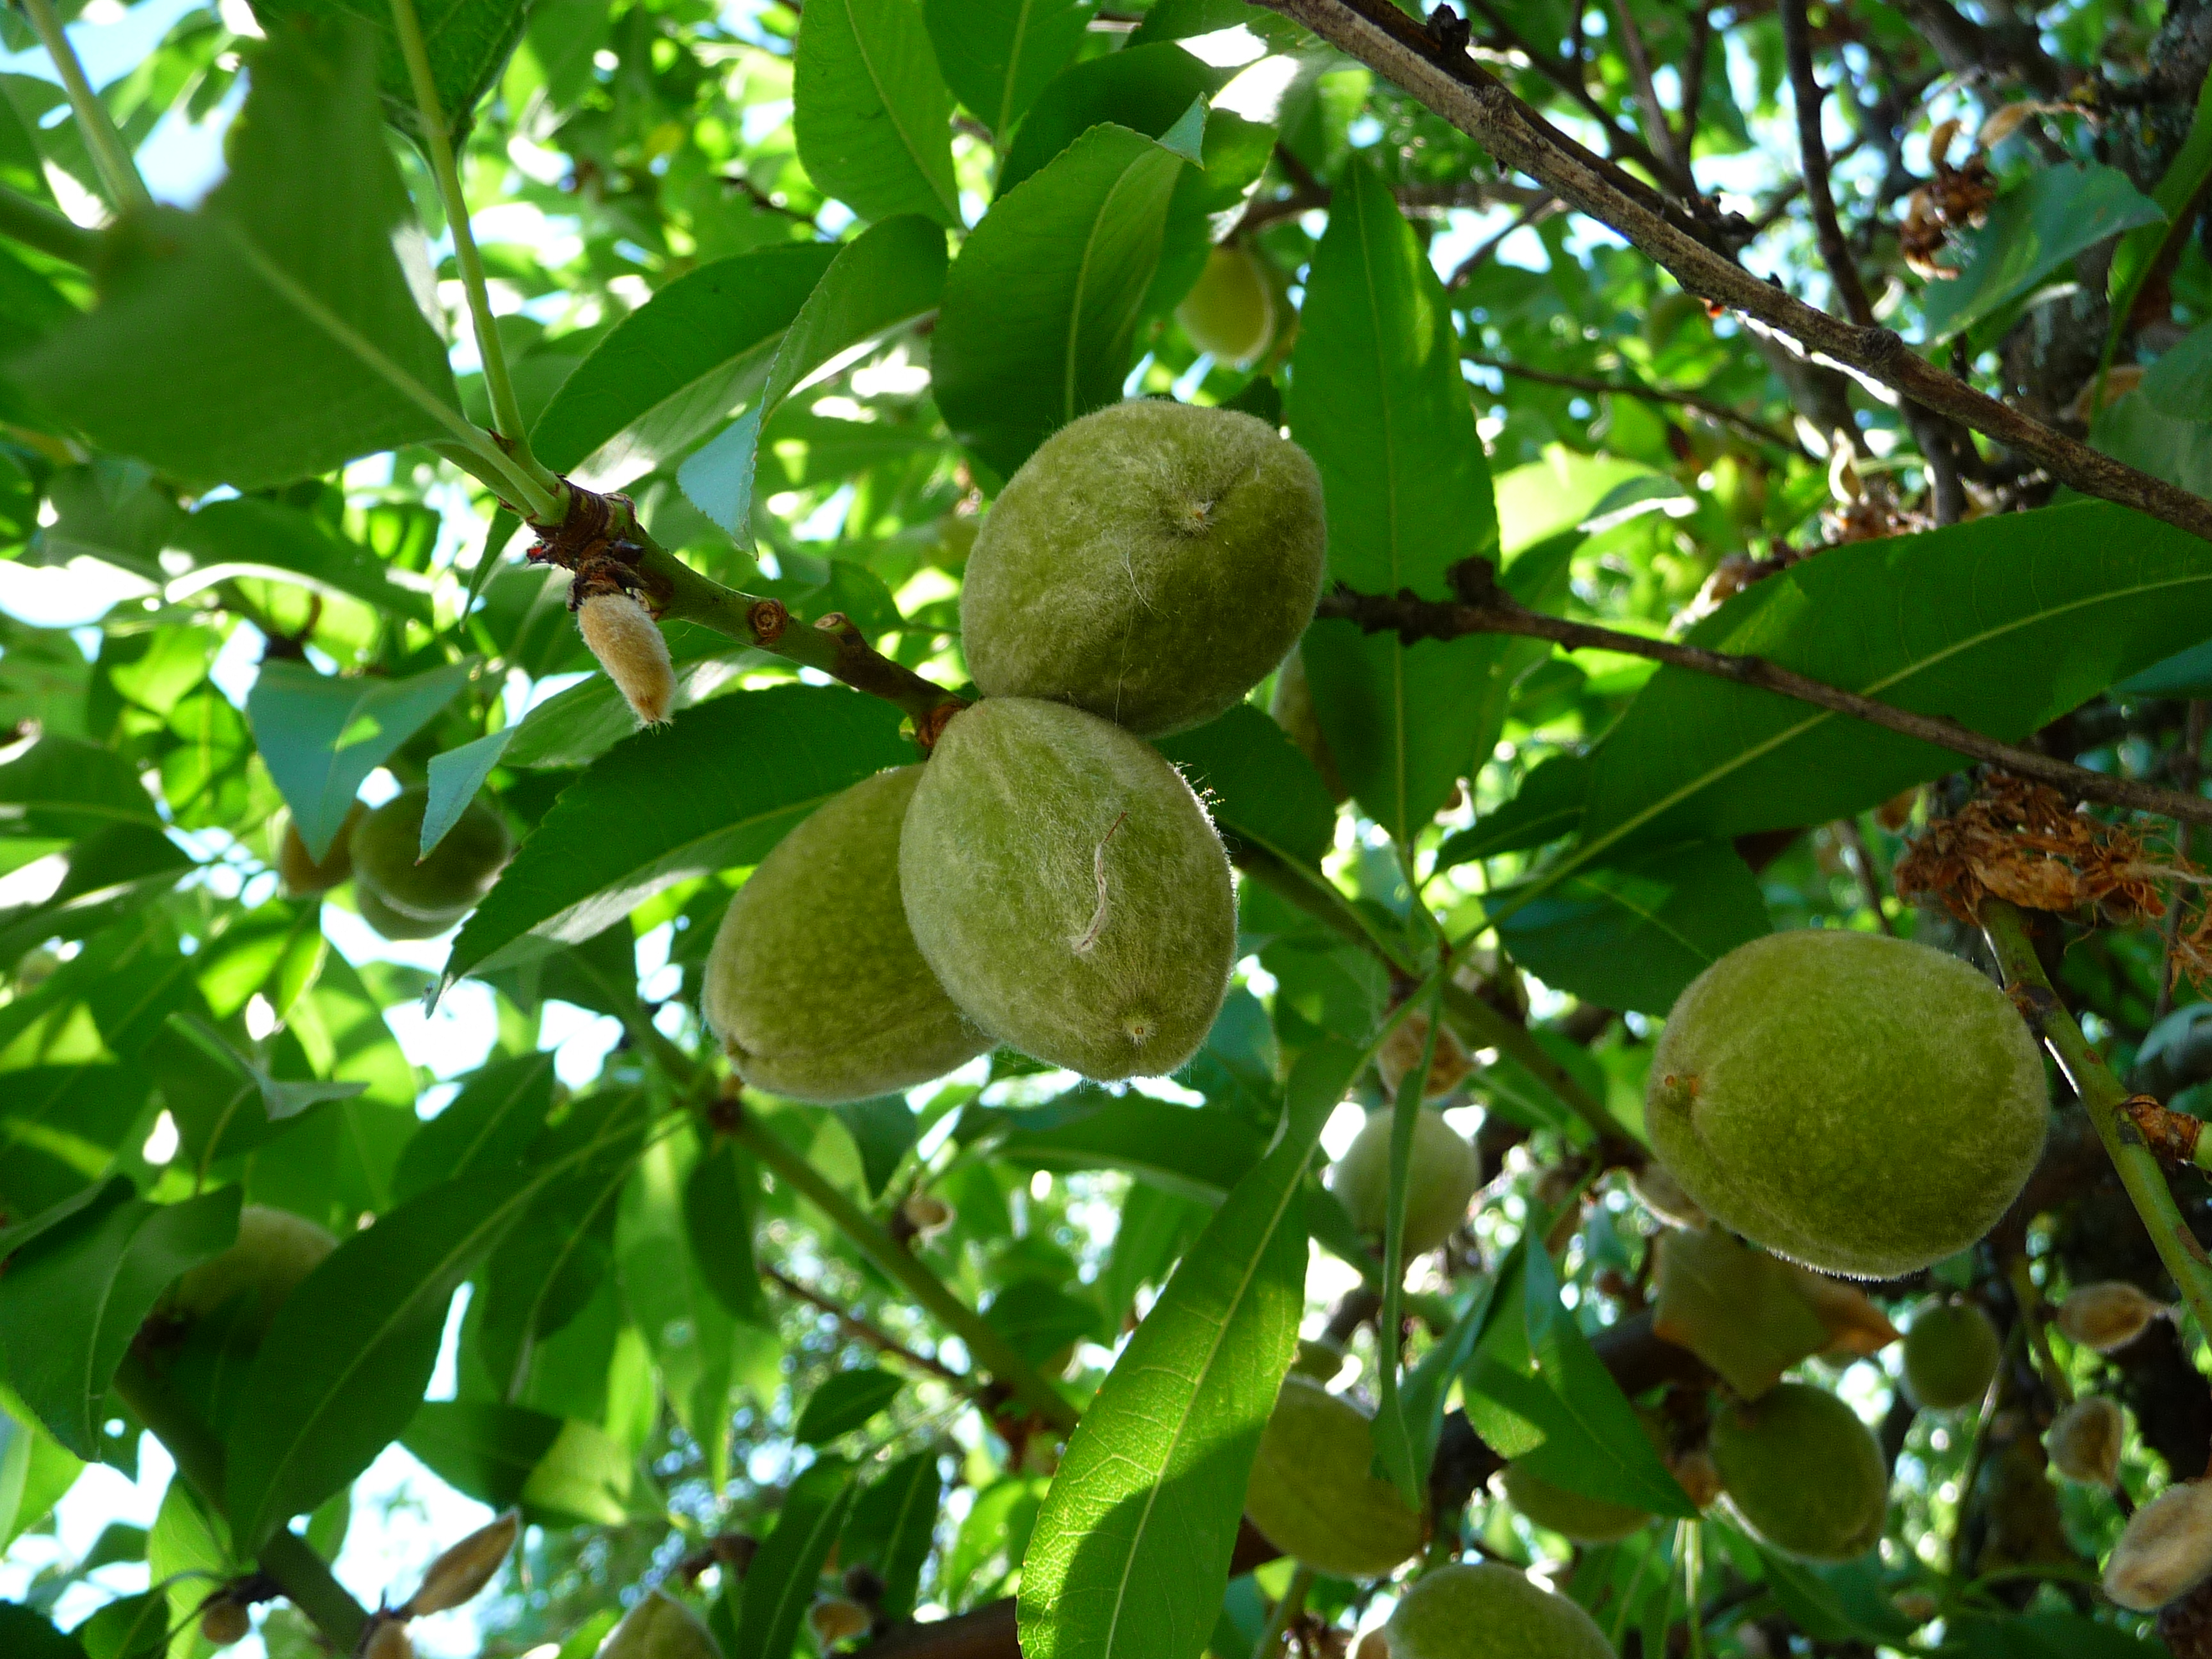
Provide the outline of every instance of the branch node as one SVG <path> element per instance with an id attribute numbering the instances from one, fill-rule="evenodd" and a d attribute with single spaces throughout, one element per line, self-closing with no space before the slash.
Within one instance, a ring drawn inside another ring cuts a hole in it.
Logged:
<path id="1" fill-rule="evenodd" d="M 747 623 L 757 644 L 763 647 L 770 647 L 781 639 L 789 621 L 789 611 L 780 600 L 770 598 L 758 600 L 749 609 Z"/>

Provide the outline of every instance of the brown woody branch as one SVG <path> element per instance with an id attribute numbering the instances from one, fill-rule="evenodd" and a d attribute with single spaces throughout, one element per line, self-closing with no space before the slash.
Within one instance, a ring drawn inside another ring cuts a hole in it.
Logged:
<path id="1" fill-rule="evenodd" d="M 1828 315 L 1742 269 L 1713 246 L 1682 214 L 1551 125 L 1461 49 L 1448 47 L 1389 0 L 1256 0 L 1296 20 L 1392 81 L 1488 149 L 1499 165 L 1537 179 L 1578 210 L 1612 228 L 1669 271 L 1689 290 L 1802 342 L 1809 349 L 2007 446 L 2085 494 L 2130 506 L 2212 541 L 2212 502 L 2124 465 L 1976 390 L 1926 361 L 1891 329 L 1856 325 Z"/>
<path id="2" fill-rule="evenodd" d="M 1395 632 L 1407 643 L 1424 638 L 1449 639 L 1475 634 L 1506 634 L 1545 639 L 1568 649 L 1595 648 L 1625 653 L 1778 694 L 1859 720 L 2066 791 L 2070 798 L 2212 824 L 2212 800 L 2103 774 L 1992 739 L 1946 718 L 1916 714 L 1811 678 L 1757 657 L 1724 653 L 1559 618 L 1528 609 L 1497 588 L 1488 563 L 1470 560 L 1451 573 L 1462 597 L 1456 601 L 1426 601 L 1405 590 L 1395 598 L 1339 591 L 1322 596 L 1316 616 L 1351 621 L 1367 632 Z"/>
<path id="3" fill-rule="evenodd" d="M 982 1386 L 976 1380 L 951 1369 L 939 1361 L 913 1350 L 819 1292 L 771 1267 L 762 1266 L 760 1273 L 789 1295 L 834 1318 L 842 1332 L 912 1366 L 935 1376 L 961 1389 L 973 1391 Z"/>
<path id="4" fill-rule="evenodd" d="M 1671 404 L 1696 410 L 1752 438 L 1799 453 L 1806 453 L 1803 445 L 1790 434 L 1698 392 L 1668 387 L 1656 387 L 1632 381 L 1615 381 L 1537 368 L 1517 363 L 1464 354 L 1464 361 L 1512 378 L 1599 395 L 1625 396 L 1656 404 Z"/>

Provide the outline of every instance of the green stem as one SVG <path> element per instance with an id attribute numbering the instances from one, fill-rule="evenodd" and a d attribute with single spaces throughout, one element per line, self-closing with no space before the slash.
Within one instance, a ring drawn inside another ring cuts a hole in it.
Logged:
<path id="1" fill-rule="evenodd" d="M 2131 1121 L 2119 1109 L 2130 1093 L 2113 1075 L 2059 999 L 2034 951 L 2020 910 L 2005 901 L 1987 897 L 1980 907 L 1979 920 L 2016 1000 L 2034 1007 L 2031 1022 L 2069 1079 L 2089 1116 L 2154 1245 L 2203 1334 L 2212 1337 L 2212 1263 L 2179 1213 L 2163 1169 Z"/>
<path id="2" fill-rule="evenodd" d="M 0 186 L 0 234 L 80 267 L 89 267 L 97 253 L 101 240 L 96 232 L 81 227 L 42 203 Z"/>
<path id="3" fill-rule="evenodd" d="M 155 206 L 113 121 L 88 80 L 51 0 L 21 0 L 31 23 L 55 66 L 97 171 L 117 213 L 151 214 Z"/>
<path id="4" fill-rule="evenodd" d="M 732 1137 L 775 1176 L 818 1209 L 874 1266 L 903 1286 L 925 1310 L 962 1340 L 974 1359 L 1063 1435 L 1073 1431 L 1079 1414 L 1035 1367 L 842 1193 L 749 1112 L 739 1112 Z"/>
<path id="5" fill-rule="evenodd" d="M 408 69 L 432 170 L 452 233 L 497 433 L 507 441 L 514 460 L 543 488 L 557 495 L 556 481 L 533 457 L 491 307 L 483 264 L 473 235 L 452 140 L 441 106 L 415 0 L 392 0 L 396 33 Z"/>
<path id="6" fill-rule="evenodd" d="M 224 1451 L 213 1435 L 133 1353 L 126 1353 L 113 1381 L 118 1394 L 170 1453 L 180 1475 L 212 1510 L 221 1512 L 225 1478 Z M 258 1565 L 338 1653 L 350 1653 L 359 1642 L 368 1617 L 311 1547 L 288 1529 L 280 1528 L 260 1547 Z"/>
<path id="7" fill-rule="evenodd" d="M 1302 1613 L 1316 1575 L 1310 1567 L 1297 1565 L 1283 1597 L 1275 1605 L 1254 1652 L 1255 1659 L 1273 1659 L 1283 1651 L 1289 1627 Z"/>

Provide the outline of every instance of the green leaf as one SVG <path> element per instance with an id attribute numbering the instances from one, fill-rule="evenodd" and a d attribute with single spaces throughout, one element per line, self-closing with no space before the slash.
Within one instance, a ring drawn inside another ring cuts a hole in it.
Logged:
<path id="1" fill-rule="evenodd" d="M 167 585 L 163 596 L 172 604 L 224 581 L 243 576 L 289 582 L 321 594 L 356 598 L 386 612 L 432 626 L 434 619 L 427 581 L 417 586 L 403 586 L 398 572 L 367 549 L 336 535 L 307 512 L 265 500 L 243 497 L 210 503 L 185 517 L 167 539 L 170 547 L 193 556 L 195 567 Z"/>
<path id="2" fill-rule="evenodd" d="M 1252 1169 L 1265 1151 L 1266 1136 L 1249 1121 L 1225 1110 L 1179 1105 L 1133 1091 L 1117 1095 L 1086 1084 L 1042 1106 L 1007 1114 L 1006 1133 L 991 1146 L 992 1157 L 1023 1168 L 1066 1171 L 1120 1169 L 1162 1190 L 1209 1204 L 1216 1203 Z"/>
<path id="3" fill-rule="evenodd" d="M 1530 770 L 1512 798 L 1467 828 L 1445 837 L 1436 859 L 1438 870 L 1504 854 L 1541 848 L 1575 831 L 1583 818 L 1592 763 L 1587 757 L 1570 751 L 1552 755 Z"/>
<path id="4" fill-rule="evenodd" d="M 920 1134 L 915 1114 L 903 1096 L 895 1094 L 830 1106 L 830 1109 L 844 1127 L 859 1153 L 866 1194 L 872 1200 L 879 1198 Z"/>
<path id="5" fill-rule="evenodd" d="M 933 310 L 942 295 L 947 260 L 944 232 L 934 222 L 913 214 L 884 220 L 843 246 L 783 335 L 761 394 L 737 422 L 684 462 L 678 473 L 680 486 L 693 505 L 742 544 L 749 539 L 755 475 L 762 425 L 790 393 L 833 360 Z"/>
<path id="6" fill-rule="evenodd" d="M 842 1460 L 825 1458 L 817 1462 L 792 1482 L 773 1529 L 761 1545 L 742 1580 L 725 1576 L 735 1603 L 735 1638 L 728 1659 L 783 1659 L 793 1651 L 805 1610 L 812 1602 L 822 1569 L 838 1538 L 852 1499 L 854 1468 Z"/>
<path id="7" fill-rule="evenodd" d="M 734 1144 L 717 1139 L 693 1167 L 684 1186 L 684 1212 L 693 1266 L 723 1306 L 737 1319 L 758 1326 L 769 1326 L 754 1251 L 753 1216 L 758 1206 L 759 1179 L 749 1157 Z"/>
<path id="8" fill-rule="evenodd" d="M 636 719 L 619 690 L 603 672 L 597 672 L 529 710 L 520 722 L 495 735 L 508 738 L 497 762 L 510 768 L 566 769 L 584 767 L 639 729 Z M 675 662 L 676 694 L 672 706 L 680 711 L 726 688 L 743 662 L 744 653 L 734 651 Z"/>
<path id="9" fill-rule="evenodd" d="M 1947 1620 L 1947 1628 L 1960 1643 L 1963 1659 L 2157 1659 L 2162 1644 L 2147 1641 L 2115 1626 L 2069 1613 L 2026 1613 L 2006 1618 L 1968 1612 Z"/>
<path id="10" fill-rule="evenodd" d="M 1771 930 L 1759 883 L 1730 842 L 1723 841 L 1662 849 L 1613 866 L 1579 869 L 1498 922 L 1498 933 L 1516 960 L 1549 986 L 1597 1005 L 1663 1016 L 1692 979 L 1730 950 Z"/>
<path id="11" fill-rule="evenodd" d="M 1498 532 L 1490 478 L 1459 362 L 1458 338 L 1443 288 L 1387 185 L 1364 163 L 1349 166 L 1310 270 L 1286 408 L 1292 431 L 1321 470 L 1328 508 L 1328 577 L 1358 592 L 1449 597 L 1446 569 L 1466 558 L 1498 559 Z M 1301 647 L 1318 718 L 1345 781 L 1368 815 L 1407 847 L 1468 769 L 1476 732 L 1490 706 L 1484 692 L 1505 660 L 1506 641 L 1494 635 L 1406 645 L 1393 634 L 1362 635 L 1351 623 L 1323 622 L 1309 628 Z"/>
<path id="12" fill-rule="evenodd" d="M 902 214 L 919 214 L 954 229 L 962 223 L 951 154 L 951 94 L 940 71 L 920 8 L 913 0 L 823 0 L 803 14 L 793 78 L 793 125 L 799 159 L 812 182 L 868 220 L 883 221 Z"/>
<path id="13" fill-rule="evenodd" d="M 1351 1081 L 1356 1056 L 1328 1044 L 1308 1050 L 1291 1075 L 1284 1138 L 1238 1184 L 1188 1252 L 1123 1352 L 1070 1440 L 1024 1558 L 1018 1607 L 1021 1651 L 1030 1659 L 1194 1655 L 1200 1651 L 1218 1613 L 1253 1455 L 1295 1347 L 1306 1269 L 1306 1239 L 1297 1198 L 1322 1126 Z"/>
<path id="14" fill-rule="evenodd" d="M 110 1601 L 71 1632 L 89 1659 L 156 1659 L 166 1650 L 169 1611 L 165 1595 L 151 1590 Z"/>
<path id="15" fill-rule="evenodd" d="M 404 1200 L 441 1182 L 462 1176 L 507 1170 L 515 1166 L 543 1127 L 554 1098 L 554 1054 L 549 1051 L 495 1060 L 463 1078 L 459 1092 L 411 1137 L 401 1157 L 392 1185 L 396 1199 Z"/>
<path id="16" fill-rule="evenodd" d="M 141 459 L 186 483 L 252 489 L 331 471 L 356 457 L 451 433 L 459 418 L 445 345 L 422 313 L 393 252 L 394 237 L 417 234 L 377 114 L 370 51 L 362 33 L 284 28 L 255 57 L 251 92 L 227 148 L 232 171 L 195 215 L 163 210 L 118 252 L 95 313 L 62 329 L 13 368 L 17 380 L 105 447 Z"/>
<path id="17" fill-rule="evenodd" d="M 1075 63 L 1046 86 L 1005 153 L 995 189 L 1002 198 L 1053 160 L 1092 127 L 1109 122 L 1139 132 L 1158 133 L 1170 130 L 1194 101 L 1208 100 L 1230 77 L 1172 42 L 1139 46 Z"/>
<path id="18" fill-rule="evenodd" d="M 236 1239 L 240 1191 L 233 1186 L 169 1206 L 130 1198 L 90 1206 L 15 1252 L 0 1281 L 0 1351 L 4 1351 L 8 1382 L 64 1447 L 88 1462 L 101 1455 L 103 1401 L 131 1339 L 164 1289 L 185 1271 L 229 1247 Z"/>
<path id="19" fill-rule="evenodd" d="M 610 750 L 560 797 L 454 942 L 443 983 L 543 951 L 536 941 L 578 942 L 598 935 L 652 894 L 678 879 L 758 861 L 789 829 L 834 794 L 878 770 L 912 760 L 912 750 L 898 735 L 899 712 L 890 704 L 839 688 L 786 685 L 726 696 L 679 713 L 666 728 L 641 732 Z"/>
<path id="20" fill-rule="evenodd" d="M 2137 191 L 2124 173 L 2111 167 L 2063 165 L 2039 168 L 1993 204 L 1983 227 L 1966 238 L 1965 261 L 1958 278 L 1929 283 L 1923 291 L 1923 338 L 1930 343 L 1948 338 L 2027 294 L 2084 250 L 2124 231 L 2160 222 L 2166 216 L 2158 205 Z"/>
<path id="21" fill-rule="evenodd" d="M 431 757 L 427 767 L 428 794 L 419 832 L 420 856 L 426 858 L 460 820 L 500 760 L 516 727 L 507 727 Z"/>
<path id="22" fill-rule="evenodd" d="M 1699 647 L 1755 654 L 1811 677 L 1917 712 L 1947 716 L 1990 737 L 2016 741 L 2123 678 L 2203 639 L 2205 607 L 2212 599 L 2212 550 L 2191 535 L 2108 503 L 2087 502 L 1970 522 L 1928 533 L 1838 546 L 1741 593 L 1685 636 Z M 1617 858 L 1624 848 L 1707 840 L 1828 820 L 1869 808 L 1907 787 L 1957 769 L 1954 752 L 1771 693 L 1665 666 L 1647 684 L 1596 753 L 1580 843 L 1561 871 Z"/>
<path id="23" fill-rule="evenodd" d="M 468 131 L 477 103 L 496 78 L 522 32 L 527 8 L 523 0 L 417 0 L 416 10 L 444 126 L 452 136 Z M 389 119 L 410 135 L 422 131 L 412 83 L 398 39 L 390 7 L 376 0 L 253 0 L 252 9 L 272 37 L 295 31 L 301 23 L 321 21 L 335 12 L 374 30 L 377 81 Z"/>
<path id="24" fill-rule="evenodd" d="M 450 702 L 476 672 L 472 659 L 402 679 L 323 676 L 304 663 L 278 659 L 264 663 L 246 701 L 246 710 L 262 758 L 289 807 L 309 854 L 319 860 L 325 855 L 367 776 Z"/>
<path id="25" fill-rule="evenodd" d="M 41 737 L 15 758 L 0 766 L 0 834 L 68 841 L 118 823 L 160 828 L 161 818 L 153 799 L 128 761 L 104 747 L 68 737 L 48 735 Z"/>
<path id="26" fill-rule="evenodd" d="M 969 236 L 948 274 L 933 349 L 935 396 L 953 432 L 992 468 L 1009 476 L 1054 429 L 1117 399 L 1128 369 L 1140 306 L 1161 252 L 1167 208 L 1182 164 L 1199 161 L 1204 110 L 1195 103 L 1157 141 L 1117 125 L 1096 126 L 998 203 Z"/>
<path id="27" fill-rule="evenodd" d="M 866 1366 L 831 1374 L 807 1401 L 792 1433 L 798 1444 L 824 1446 L 846 1433 L 860 1428 L 896 1399 L 902 1385 L 900 1378 L 874 1366 Z"/>
<path id="28" fill-rule="evenodd" d="M 349 1235 L 280 1308 L 252 1364 L 229 1437 L 226 1506 L 241 1547 L 252 1550 L 291 1516 L 313 1509 L 358 1475 L 414 1417 L 432 1371 L 452 1295 L 512 1224 L 534 1189 L 513 1172 L 463 1176 L 426 1189 L 380 1217 L 374 1225 Z"/>
<path id="29" fill-rule="evenodd" d="M 859 1493 L 840 1543 L 840 1558 L 872 1565 L 884 1587 L 877 1604 L 883 1614 L 895 1620 L 911 1617 L 921 1571 L 932 1547 L 944 1490 L 938 1468 L 938 1453 L 933 1449 L 917 1453 L 894 1464 Z"/>
<path id="30" fill-rule="evenodd" d="M 629 1519 L 629 1461 L 622 1448 L 597 1426 L 519 1407 L 481 1402 L 441 1401 L 422 1404 L 401 1439 L 408 1449 L 454 1488 L 496 1509 L 520 1506 L 531 1519 L 560 1524 L 619 1525 Z"/>
<path id="31" fill-rule="evenodd" d="M 682 1193 L 700 1152 L 694 1137 L 665 1137 L 647 1148 L 621 1194 L 617 1223 L 616 1259 L 625 1303 L 654 1358 L 670 1407 L 702 1448 L 718 1490 L 728 1464 L 727 1410 L 737 1334 L 734 1322 L 698 1270 L 685 1229 Z"/>
<path id="32" fill-rule="evenodd" d="M 15 1659 L 89 1659 L 82 1645 L 74 1635 L 64 1635 L 30 1607 L 21 1603 L 0 1601 L 0 1648 Z"/>
<path id="33" fill-rule="evenodd" d="M 1337 811 L 1328 788 L 1311 762 L 1275 721 L 1255 706 L 1243 702 L 1203 726 L 1159 740 L 1156 745 L 1199 793 L 1223 835 L 1261 847 L 1294 865 L 1315 866 L 1334 845 Z"/>
<path id="34" fill-rule="evenodd" d="M 675 459 L 756 392 L 765 379 L 776 344 L 837 254 L 831 244 L 797 243 L 763 248 L 708 263 L 667 284 L 613 328 L 569 375 L 532 427 L 532 447 L 545 465 L 594 489 L 614 489 Z"/>
<path id="35" fill-rule="evenodd" d="M 925 20 L 945 78 L 962 103 L 988 127 L 1003 148 L 1006 137 L 1055 74 L 1079 49 L 1095 7 L 1094 0 L 924 0 Z"/>
<path id="36" fill-rule="evenodd" d="M 2111 327 L 2103 361 L 2109 365 L 2122 334 L 2128 327 L 2142 288 L 2174 238 L 2188 234 L 2198 216 L 2185 210 L 2212 175 L 2212 82 L 2199 89 L 2194 117 L 2185 139 L 2152 193 L 2162 221 L 2138 227 L 2123 236 L 2114 247 L 2106 277 Z"/>

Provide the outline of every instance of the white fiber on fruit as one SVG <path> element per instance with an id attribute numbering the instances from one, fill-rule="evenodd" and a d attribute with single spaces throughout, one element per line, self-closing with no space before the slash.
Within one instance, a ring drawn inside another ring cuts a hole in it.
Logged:
<path id="1" fill-rule="evenodd" d="M 582 638 L 624 697 L 641 725 L 657 725 L 668 720 L 676 691 L 674 672 L 665 640 L 642 605 L 625 592 L 595 593 L 583 600 L 576 613 Z"/>

